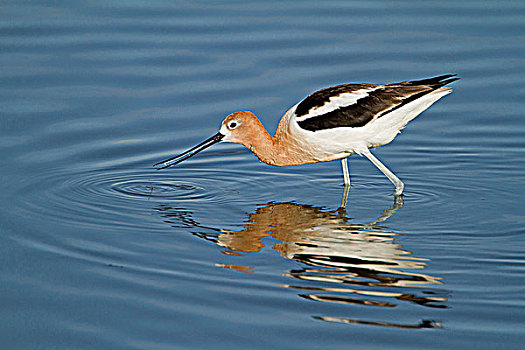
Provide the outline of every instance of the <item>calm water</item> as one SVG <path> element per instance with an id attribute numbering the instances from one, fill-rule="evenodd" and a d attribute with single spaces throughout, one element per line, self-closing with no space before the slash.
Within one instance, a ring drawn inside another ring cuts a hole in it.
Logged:
<path id="1" fill-rule="evenodd" d="M 525 114 L 525 3 L 517 1 L 426 2 L 268 1 L 157 1 L 68 1 L 42 2 L 17 0 L 0 2 L 0 301 L 0 337 L 3 349 L 209 349 L 214 348 L 365 349 L 522 348 L 525 337 Z M 451 93 L 411 123 L 395 142 L 374 152 L 406 183 L 405 201 L 394 201 L 392 184 L 367 160 L 354 155 L 349 162 L 353 182 L 346 212 L 338 210 L 343 193 L 340 162 L 285 168 L 266 167 L 241 146 L 221 143 L 178 167 L 156 172 L 151 165 L 215 134 L 222 118 L 234 110 L 252 109 L 272 133 L 284 111 L 315 89 L 345 82 L 386 83 L 453 72 L 461 76 Z"/>

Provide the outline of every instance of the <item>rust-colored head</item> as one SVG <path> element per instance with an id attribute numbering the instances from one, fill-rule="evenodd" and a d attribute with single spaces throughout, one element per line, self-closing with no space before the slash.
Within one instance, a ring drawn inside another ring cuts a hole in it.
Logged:
<path id="1" fill-rule="evenodd" d="M 270 137 L 257 117 L 250 111 L 234 112 L 227 116 L 223 121 L 219 132 L 224 136 L 222 140 L 224 142 L 230 142 L 239 143 L 253 150 L 253 146 L 258 145 L 264 140 L 265 141 Z"/>

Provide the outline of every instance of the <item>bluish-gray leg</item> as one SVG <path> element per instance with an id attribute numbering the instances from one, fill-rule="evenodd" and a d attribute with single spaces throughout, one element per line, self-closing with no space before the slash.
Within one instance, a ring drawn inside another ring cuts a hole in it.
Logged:
<path id="1" fill-rule="evenodd" d="M 350 176 L 348 168 L 347 159 L 348 158 L 342 158 L 341 161 L 343 173 L 344 178 L 344 182 L 345 186 L 350 186 L 351 182 L 350 181 Z"/>
<path id="2" fill-rule="evenodd" d="M 397 196 L 402 195 L 404 187 L 404 185 L 402 181 L 384 165 L 367 149 L 363 154 L 382 172 L 386 175 L 389 180 L 394 184 L 395 188 L 395 193 L 393 193 Z"/>

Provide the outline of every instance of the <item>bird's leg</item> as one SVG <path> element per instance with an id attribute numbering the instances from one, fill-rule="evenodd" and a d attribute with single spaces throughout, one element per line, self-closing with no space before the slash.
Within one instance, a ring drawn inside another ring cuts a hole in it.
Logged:
<path id="1" fill-rule="evenodd" d="M 350 185 L 351 184 L 349 171 L 348 169 L 347 158 L 342 158 L 341 160 L 342 168 L 343 172 L 344 180 L 345 187 Z"/>
<path id="2" fill-rule="evenodd" d="M 344 180 L 344 184 L 345 186 L 341 202 L 340 210 L 346 210 L 346 208 L 350 186 L 351 181 L 350 180 L 350 176 L 348 168 L 347 159 L 348 158 L 342 158 L 341 161 L 343 173 Z"/>
<path id="3" fill-rule="evenodd" d="M 366 150 L 363 154 L 382 172 L 383 172 L 394 185 L 395 187 L 395 195 L 398 196 L 402 195 L 404 187 L 404 185 L 402 181 L 384 165 L 367 149 Z"/>

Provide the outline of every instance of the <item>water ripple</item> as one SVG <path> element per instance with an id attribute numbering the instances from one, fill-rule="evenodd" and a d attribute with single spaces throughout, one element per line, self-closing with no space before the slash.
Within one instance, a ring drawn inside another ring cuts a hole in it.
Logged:
<path id="1" fill-rule="evenodd" d="M 2 209 L 0 215 L 3 290 L 1 343 L 7 348 L 211 348 L 220 344 L 228 348 L 280 348 L 284 343 L 302 347 L 388 347 L 453 348 L 519 346 L 522 337 L 523 227 L 523 98 L 523 2 L 401 2 L 283 1 L 277 6 L 267 1 L 155 2 L 61 1 L 43 6 L 19 1 L 2 2 L 0 73 L 0 124 Z M 176 168 L 156 172 L 150 165 L 196 144 L 217 131 L 221 117 L 234 110 L 249 109 L 258 114 L 269 131 L 274 130 L 282 113 L 312 91 L 338 83 L 399 81 L 451 72 L 461 76 L 452 93 L 422 115 L 391 145 L 373 151 L 406 184 L 403 208 L 391 207 L 393 186 L 366 158 L 352 157 L 350 164 L 352 182 L 346 215 L 337 209 L 343 192 L 339 162 L 282 168 L 268 168 L 239 146 L 218 145 Z M 445 341 L 441 331 L 416 331 L 442 325 L 447 333 Z M 312 318 L 346 325 L 312 323 Z M 264 339 L 253 328 L 266 329 Z"/>
<path id="2" fill-rule="evenodd" d="M 152 182 L 148 184 L 133 180 L 125 180 L 112 185 L 112 189 L 130 197 L 130 198 L 137 197 L 152 197 L 175 198 L 179 199 L 184 198 L 197 199 L 202 197 L 202 195 L 198 194 L 205 190 L 192 184 L 172 184 Z"/>
<path id="3" fill-rule="evenodd" d="M 137 218 L 143 216 L 144 211 L 148 211 L 156 203 L 178 203 L 187 202 L 194 205 L 204 201 L 211 206 L 219 206 L 232 201 L 231 196 L 244 192 L 243 201 L 257 196 L 257 189 L 262 190 L 264 181 L 260 181 L 261 174 L 247 177 L 240 171 L 224 169 L 219 172 L 215 169 L 180 169 L 175 173 L 167 171 L 160 173 L 152 169 L 126 169 L 118 168 L 92 169 L 73 172 L 66 168 L 60 168 L 43 175 L 35 182 L 28 182 L 19 192 L 20 197 L 27 199 L 22 202 L 20 210 L 26 211 L 33 217 L 37 216 L 70 224 L 79 223 L 102 226 L 106 225 L 131 227 L 138 230 L 152 223 L 142 223 Z"/>

